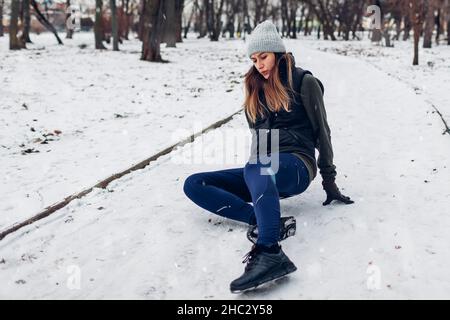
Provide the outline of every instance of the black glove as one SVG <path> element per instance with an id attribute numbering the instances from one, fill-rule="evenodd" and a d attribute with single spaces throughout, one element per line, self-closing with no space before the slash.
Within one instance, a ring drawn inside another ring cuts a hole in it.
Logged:
<path id="1" fill-rule="evenodd" d="M 323 204 L 324 206 L 329 204 L 334 200 L 340 201 L 346 204 L 350 204 L 354 203 L 354 201 L 350 199 L 350 197 L 342 195 L 334 180 L 334 179 L 330 180 L 325 180 L 322 182 L 323 188 L 328 196 Z"/>

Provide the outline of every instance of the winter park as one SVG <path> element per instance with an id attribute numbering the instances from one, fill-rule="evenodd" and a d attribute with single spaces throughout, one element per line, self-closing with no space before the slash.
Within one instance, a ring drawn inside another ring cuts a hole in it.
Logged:
<path id="1" fill-rule="evenodd" d="M 450 215 L 450 0 L 108 0 L 0 0 L 0 300 L 96 299 L 183 300 L 313 300 L 450 299 Z"/>

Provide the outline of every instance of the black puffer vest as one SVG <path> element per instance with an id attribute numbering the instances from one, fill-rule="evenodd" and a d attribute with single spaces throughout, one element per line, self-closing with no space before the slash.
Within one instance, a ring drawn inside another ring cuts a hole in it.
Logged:
<path id="1" fill-rule="evenodd" d="M 267 139 L 267 149 L 262 147 L 261 154 L 269 154 L 275 152 L 301 153 L 315 160 L 315 140 L 312 126 L 307 114 L 300 95 L 300 88 L 295 85 L 301 82 L 301 78 L 304 73 L 302 69 L 295 67 L 292 71 L 292 75 L 294 94 L 290 93 L 291 99 L 289 107 L 290 113 L 281 108 L 278 112 L 273 111 L 267 106 L 265 96 L 262 88 L 259 92 L 259 96 L 264 112 L 264 116 L 257 116 L 256 122 L 253 124 L 246 113 L 248 123 L 253 135 L 251 151 L 251 159 L 255 157 L 259 152 L 261 139 Z M 279 65 L 280 78 L 283 84 L 287 87 L 287 68 L 285 59 L 283 57 Z M 278 150 L 272 150 L 271 145 L 271 131 L 278 128 L 279 138 L 279 146 Z"/>

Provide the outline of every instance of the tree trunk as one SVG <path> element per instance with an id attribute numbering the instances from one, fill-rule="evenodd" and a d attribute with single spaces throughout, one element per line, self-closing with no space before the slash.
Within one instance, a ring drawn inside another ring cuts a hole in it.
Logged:
<path id="1" fill-rule="evenodd" d="M 71 4 L 70 0 L 66 0 L 66 38 L 68 39 L 72 39 L 74 30 L 74 25 L 72 15 Z"/>
<path id="2" fill-rule="evenodd" d="M 197 7 L 196 3 L 194 3 L 192 7 L 192 10 L 188 20 L 185 27 L 184 28 L 184 32 L 183 36 L 186 40 L 192 21 L 192 19 L 196 11 Z"/>
<path id="3" fill-rule="evenodd" d="M 308 36 L 310 34 L 310 30 L 309 26 L 310 18 L 311 15 L 308 8 L 308 14 L 306 15 L 304 29 L 304 36 Z"/>
<path id="4" fill-rule="evenodd" d="M 409 40 L 410 36 L 410 32 L 412 27 L 411 17 L 410 19 L 409 13 L 408 15 L 404 17 L 404 26 L 403 41 Z"/>
<path id="5" fill-rule="evenodd" d="M 438 46 L 439 44 L 439 42 L 440 36 L 442 32 L 441 15 L 441 10 L 439 7 L 437 11 L 437 16 L 435 17 L 436 33 L 435 41 Z"/>
<path id="6" fill-rule="evenodd" d="M 47 20 L 49 21 L 50 19 L 48 11 L 48 2 L 46 1 L 45 0 L 44 5 L 45 15 Z"/>
<path id="7" fill-rule="evenodd" d="M 237 18 L 238 24 L 238 29 L 237 31 L 240 35 L 240 20 L 239 9 L 240 9 L 239 5 L 239 1 L 235 0 L 228 0 L 227 3 L 227 7 L 226 11 L 227 23 L 223 33 L 228 32 L 230 38 L 234 38 L 235 36 L 236 29 L 235 28 L 235 22 Z"/>
<path id="8" fill-rule="evenodd" d="M 4 0 L 0 0 L 0 37 L 3 37 L 4 35 L 3 18 L 3 14 Z"/>
<path id="9" fill-rule="evenodd" d="M 447 21 L 447 44 L 450 45 L 450 16 Z"/>
<path id="10" fill-rule="evenodd" d="M 30 2 L 34 9 L 35 10 L 35 14 L 39 22 L 55 35 L 56 38 L 58 42 L 58 44 L 63 45 L 63 43 L 54 27 L 49 21 L 42 13 L 40 10 L 38 5 L 35 0 L 30 0 Z"/>
<path id="11" fill-rule="evenodd" d="M 139 6 L 138 10 L 139 14 L 138 31 L 138 38 L 140 41 L 144 41 L 143 40 L 144 25 L 145 15 L 144 17 L 145 1 L 147 0 L 139 0 Z"/>
<path id="12" fill-rule="evenodd" d="M 160 47 L 161 37 L 163 18 L 164 9 L 164 5 L 162 0 L 145 0 L 143 13 L 144 15 L 144 21 L 143 38 L 142 47 L 141 60 L 157 62 L 167 62 L 163 60 L 160 54 Z"/>
<path id="13" fill-rule="evenodd" d="M 291 0 L 290 3 L 290 13 L 289 17 L 290 21 L 290 32 L 291 32 L 290 36 L 292 39 L 296 39 L 297 37 L 297 25 L 296 20 L 298 8 L 298 4 L 296 0 Z"/>
<path id="14" fill-rule="evenodd" d="M 329 36 L 333 42 L 337 39 L 334 34 L 335 26 L 335 16 L 330 12 L 329 5 L 329 0 L 325 4 L 322 0 L 318 0 L 314 2 L 312 0 L 308 0 L 309 8 L 312 9 L 319 20 L 323 29 L 324 40 L 328 40 Z M 318 32 L 318 38 L 320 38 L 320 29 Z M 319 5 L 316 8 L 316 2 Z"/>
<path id="15" fill-rule="evenodd" d="M 401 19 L 402 21 L 401 13 L 399 12 L 395 14 L 394 19 L 395 24 L 396 28 L 396 30 L 395 35 L 393 39 L 397 41 L 399 41 L 401 30 Z"/>
<path id="16" fill-rule="evenodd" d="M 18 20 L 20 8 L 20 0 L 11 0 L 11 12 L 9 30 L 9 46 L 10 50 L 19 50 L 23 48 L 25 48 L 25 44 L 17 37 L 17 34 L 19 30 L 18 25 Z"/>
<path id="17" fill-rule="evenodd" d="M 435 21 L 434 16 L 434 11 L 435 9 L 433 4 L 433 0 L 424 0 L 424 7 L 426 16 L 425 21 L 424 37 L 423 42 L 423 48 L 431 48 L 432 46 L 432 37 L 434 26 Z"/>
<path id="18" fill-rule="evenodd" d="M 305 7 L 303 4 L 300 14 L 300 19 L 299 23 L 298 28 L 296 31 L 299 33 L 301 33 L 303 30 L 304 23 L 305 17 Z"/>
<path id="19" fill-rule="evenodd" d="M 125 2 L 124 11 L 125 19 L 125 23 L 124 30 L 125 28 L 124 37 L 125 40 L 129 40 L 129 39 L 130 19 L 132 18 L 132 14 L 130 14 L 129 9 L 129 0 L 126 0 Z"/>
<path id="20" fill-rule="evenodd" d="M 175 29 L 176 41 L 177 43 L 183 42 L 182 37 L 182 20 L 184 5 L 184 0 L 176 0 L 175 5 L 176 25 Z"/>
<path id="21" fill-rule="evenodd" d="M 392 45 L 390 41 L 390 36 L 389 31 L 387 27 L 386 26 L 383 32 L 383 36 L 385 40 L 385 43 L 386 47 L 393 47 L 393 43 Z"/>
<path id="22" fill-rule="evenodd" d="M 119 51 L 119 44 L 118 46 L 119 41 L 118 24 L 116 2 L 116 0 L 110 0 L 111 20 L 111 24 L 113 43 L 113 51 Z"/>
<path id="23" fill-rule="evenodd" d="M 208 34 L 209 26 L 208 28 L 209 10 L 209 1 L 207 0 L 203 0 L 203 4 L 199 10 L 199 23 L 198 27 L 199 31 L 199 35 L 198 38 L 202 38 L 206 36 Z"/>
<path id="24" fill-rule="evenodd" d="M 250 23 L 250 17 L 248 9 L 248 5 L 247 0 L 244 0 L 243 3 L 243 26 L 244 40 L 246 34 L 250 34 L 252 30 Z"/>
<path id="25" fill-rule="evenodd" d="M 285 37 L 287 32 L 288 32 L 288 13 L 287 4 L 287 0 L 281 0 L 281 18 L 282 24 L 281 33 L 283 37 Z"/>
<path id="26" fill-rule="evenodd" d="M 254 8 L 254 24 L 255 26 L 261 22 L 261 9 L 262 9 L 260 4 L 258 0 L 254 0 L 255 3 Z M 281 0 L 282 2 L 286 0 L 282 0 Z M 283 4 L 281 5 L 283 6 Z"/>
<path id="27" fill-rule="evenodd" d="M 221 18 L 223 9 L 224 1 L 225 0 L 220 0 L 219 7 L 217 8 L 217 12 L 215 11 L 214 0 L 212 0 L 211 6 L 210 9 L 210 16 L 212 19 L 211 24 L 212 28 L 210 36 L 210 40 L 213 41 L 218 41 L 220 34 L 221 29 L 222 27 L 222 23 Z"/>
<path id="28" fill-rule="evenodd" d="M 422 0 L 411 0 L 411 9 L 410 13 L 414 31 L 414 52 L 413 65 L 419 65 L 419 50 L 418 50 L 420 38 L 423 30 L 423 16 L 424 8 Z"/>
<path id="29" fill-rule="evenodd" d="M 176 29 L 177 19 L 175 9 L 175 0 L 166 0 L 164 1 L 163 1 L 165 8 L 164 8 L 166 19 L 164 22 L 164 27 L 163 42 L 166 42 L 166 47 L 176 47 L 176 42 L 177 38 L 176 33 L 175 35 Z"/>
<path id="30" fill-rule="evenodd" d="M 103 1 L 101 0 L 96 0 L 96 4 L 95 23 L 94 27 L 95 39 L 95 48 L 98 49 L 106 49 L 106 48 L 103 44 L 103 30 L 102 17 Z"/>
<path id="31" fill-rule="evenodd" d="M 420 34 L 419 27 L 414 26 L 414 52 L 413 65 L 418 65 L 419 63 L 419 52 L 418 48 L 419 46 Z"/>
<path id="32" fill-rule="evenodd" d="M 32 43 L 32 42 L 29 35 L 30 33 L 30 0 L 22 0 L 23 20 L 24 23 L 23 28 L 22 41 L 26 43 Z"/>

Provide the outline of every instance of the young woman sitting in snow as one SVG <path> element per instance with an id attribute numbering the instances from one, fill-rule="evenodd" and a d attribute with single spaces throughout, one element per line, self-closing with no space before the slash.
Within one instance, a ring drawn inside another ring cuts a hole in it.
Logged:
<path id="1" fill-rule="evenodd" d="M 272 22 L 266 21 L 256 26 L 250 38 L 246 51 L 254 64 L 245 77 L 246 95 L 244 105 L 247 120 L 253 135 L 251 156 L 245 167 L 218 171 L 197 173 L 190 176 L 185 180 L 184 189 L 185 194 L 200 207 L 222 216 L 249 224 L 248 238 L 255 244 L 244 260 L 247 264 L 244 273 L 230 284 L 230 291 L 240 292 L 256 287 L 261 284 L 281 277 L 296 270 L 295 266 L 282 250 L 278 242 L 295 233 L 295 219 L 291 217 L 280 217 L 280 199 L 297 195 L 305 191 L 316 176 L 318 166 L 323 179 L 322 184 L 327 196 L 323 205 L 328 205 L 333 199 L 348 204 L 354 203 L 349 197 L 342 195 L 335 182 L 336 171 L 333 162 L 333 153 L 323 100 L 323 86 L 311 73 L 296 67 L 294 57 L 286 52 L 284 44 Z M 276 148 L 270 138 L 276 129 L 278 134 Z M 316 163 L 315 154 L 316 147 L 320 153 Z M 273 170 L 274 159 L 278 166 Z M 266 148 L 261 141 L 267 141 Z"/>

